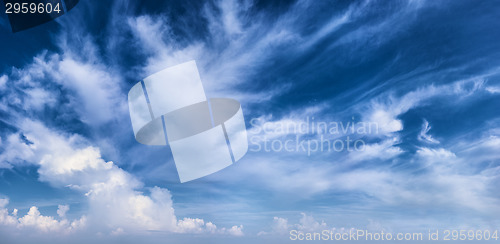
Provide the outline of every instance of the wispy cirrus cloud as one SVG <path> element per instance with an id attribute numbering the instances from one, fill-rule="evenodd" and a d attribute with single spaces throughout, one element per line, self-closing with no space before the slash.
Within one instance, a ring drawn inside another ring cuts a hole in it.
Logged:
<path id="1" fill-rule="evenodd" d="M 430 143 L 435 143 L 433 144 L 439 143 L 439 141 L 435 139 L 430 135 L 428 134 L 430 130 L 432 127 L 430 126 L 428 121 L 424 119 L 421 132 L 419 134 L 418 139 L 422 141 Z"/>

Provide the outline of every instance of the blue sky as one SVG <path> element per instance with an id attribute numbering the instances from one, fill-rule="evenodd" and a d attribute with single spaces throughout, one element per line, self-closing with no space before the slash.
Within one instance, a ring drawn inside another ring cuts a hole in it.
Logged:
<path id="1" fill-rule="evenodd" d="M 146 1 L 81 1 L 74 9 L 56 20 L 12 35 L 7 17 L 3 14 L 0 20 L 0 182 L 0 235 L 9 243 L 28 243 L 33 240 L 49 243 L 71 241 L 106 243 L 195 243 L 202 242 L 225 243 L 285 243 L 290 229 L 306 231 L 348 228 L 393 231 L 421 231 L 458 228 L 500 229 L 500 153 L 500 33 L 498 29 L 500 6 L 493 1 L 356 1 L 293 1 L 289 2 L 247 1 Z M 207 177 L 180 184 L 170 148 L 141 145 L 135 141 L 128 111 L 127 93 L 133 85 L 152 73 L 191 60 L 196 61 L 207 97 L 232 97 L 241 103 L 251 144 L 247 155 L 234 165 Z M 314 140 L 322 137 L 332 141 L 350 138 L 363 141 L 363 150 L 315 151 L 255 150 L 266 139 L 279 142 L 297 138 Z M 376 123 L 378 131 L 370 133 L 297 133 L 277 130 L 281 124 L 303 124 L 307 119 L 327 123 Z M 257 132 L 263 125 L 269 130 Z"/>

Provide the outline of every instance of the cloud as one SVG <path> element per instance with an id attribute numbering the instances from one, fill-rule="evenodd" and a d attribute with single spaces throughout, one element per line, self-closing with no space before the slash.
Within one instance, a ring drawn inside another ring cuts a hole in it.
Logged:
<path id="1" fill-rule="evenodd" d="M 50 130 L 40 123 L 35 121 L 26 120 L 19 124 L 26 137 L 33 144 L 27 145 L 19 140 L 13 142 L 18 144 L 8 146 L 22 148 L 30 153 L 14 155 L 20 159 L 31 162 L 40 166 L 39 170 L 40 180 L 47 182 L 57 187 L 68 187 L 83 192 L 89 200 L 90 210 L 89 220 L 94 224 L 105 225 L 113 228 L 136 229 L 148 230 L 150 229 L 175 231 L 176 225 L 176 218 L 173 211 L 170 193 L 165 189 L 153 188 L 149 197 L 135 190 L 143 185 L 131 175 L 119 168 L 112 162 L 105 162 L 101 157 L 99 150 L 94 147 L 84 145 L 85 140 L 77 135 L 70 135 L 66 136 Z"/>
<path id="2" fill-rule="evenodd" d="M 17 224 L 17 218 L 16 220 L 17 210 L 14 210 L 11 216 L 10 214 L 9 216 L 8 209 L 6 209 L 7 204 L 8 206 L 9 200 L 8 198 L 0 198 L 0 224 L 5 225 L 13 225 Z"/>
<path id="3" fill-rule="evenodd" d="M 243 229 L 243 225 L 239 225 L 241 226 L 232 226 L 231 228 L 227 229 L 223 229 L 223 232 L 227 232 L 229 234 L 233 236 L 237 236 L 239 237 L 244 236 Z"/>
<path id="4" fill-rule="evenodd" d="M 69 206 L 67 205 L 59 205 L 58 208 L 57 213 L 60 218 L 64 218 L 66 215 L 66 214 L 69 210 Z"/>
<path id="5" fill-rule="evenodd" d="M 87 217 L 83 216 L 79 219 L 75 220 L 71 222 L 65 219 L 63 214 L 62 216 L 60 215 L 61 220 L 56 220 L 54 217 L 41 215 L 37 207 L 34 206 L 30 208 L 27 214 L 21 217 L 17 218 L 17 209 L 13 209 L 12 214 L 8 214 L 8 210 L 5 208 L 8 203 L 8 199 L 0 199 L 0 225 L 15 227 L 21 229 L 34 229 L 40 232 L 55 232 L 61 234 L 67 234 L 75 232 L 86 228 L 86 218 Z M 69 207 L 65 206 L 68 208 L 64 210 L 69 211 Z"/>
<path id="6" fill-rule="evenodd" d="M 87 218 L 83 217 L 79 220 L 75 220 L 74 222 L 69 223 L 68 221 L 64 220 L 59 221 L 54 219 L 53 217 L 45 216 L 41 215 L 37 207 L 31 207 L 27 214 L 19 219 L 19 227 L 23 228 L 24 227 L 33 227 L 43 232 L 50 232 L 57 231 L 55 232 L 65 231 L 69 232 L 75 229 L 78 229 L 85 225 L 86 219 Z"/>
<path id="7" fill-rule="evenodd" d="M 383 133 L 388 133 L 400 131 L 403 129 L 403 125 L 401 120 L 395 119 L 393 115 L 390 114 L 392 113 L 386 110 L 387 109 L 375 108 L 371 115 L 371 117 L 369 117 L 369 121 L 374 122 L 378 125 L 379 125 L 380 131 Z"/>
<path id="8" fill-rule="evenodd" d="M 8 77 L 7 75 L 4 75 L 0 76 L 0 91 L 4 90 L 7 82 L 8 81 Z"/>
<path id="9" fill-rule="evenodd" d="M 424 119 L 423 125 L 418 137 L 418 140 L 429 143 L 435 144 L 439 144 L 439 141 L 435 139 L 430 135 L 427 134 L 430 130 L 432 127 L 430 126 L 428 121 Z"/>
<path id="10" fill-rule="evenodd" d="M 299 230 L 306 231 L 317 231 L 322 230 L 327 228 L 327 226 L 325 222 L 323 221 L 320 223 L 315 220 L 312 216 L 309 216 L 304 213 L 301 213 L 302 217 L 299 222 L 300 223 L 296 225 Z"/>
<path id="11" fill-rule="evenodd" d="M 338 228 L 327 225 L 328 224 L 324 221 L 319 222 L 312 216 L 305 213 L 300 213 L 301 217 L 297 223 L 293 224 L 289 223 L 288 219 L 279 217 L 273 217 L 273 222 L 271 226 L 271 232 L 262 231 L 257 234 L 260 235 L 288 235 L 292 229 L 298 232 L 303 233 L 321 232 L 325 230 L 330 230 L 328 231 L 343 233 L 350 230 L 347 228 L 342 227 Z"/>
<path id="12" fill-rule="evenodd" d="M 500 87 L 493 86 L 489 86 L 485 88 L 487 92 L 488 91 L 490 93 L 495 94 L 500 93 Z"/>
<path id="13" fill-rule="evenodd" d="M 436 149 L 427 148 L 423 147 L 424 148 L 419 148 L 416 153 L 416 156 L 419 157 L 429 163 L 436 162 L 445 162 L 449 163 L 450 162 L 456 158 L 455 154 L 447 150 L 442 148 Z"/>
<path id="14" fill-rule="evenodd" d="M 287 233 L 289 228 L 288 219 L 278 217 L 274 217 L 273 219 L 273 223 L 272 228 L 273 232 L 280 234 L 285 234 Z"/>
<path id="15" fill-rule="evenodd" d="M 139 67 L 145 77 L 164 68 L 195 59 L 197 63 L 207 94 L 212 97 L 228 94 L 245 103 L 256 103 L 269 100 L 278 95 L 285 93 L 291 86 L 285 82 L 281 83 L 272 88 L 258 91 L 254 89 L 250 90 L 241 89 L 237 86 L 250 82 L 255 82 L 256 77 L 261 74 L 262 69 L 269 70 L 265 63 L 274 58 L 285 50 L 295 54 L 301 55 L 312 46 L 322 41 L 324 37 L 333 33 L 350 20 L 352 14 L 357 12 L 355 3 L 350 7 L 348 13 L 338 13 L 330 20 L 326 20 L 325 28 L 315 29 L 311 32 L 303 33 L 302 27 L 306 28 L 306 23 L 313 22 L 305 9 L 313 9 L 318 8 L 317 4 L 305 1 L 297 1 L 286 11 L 277 17 L 271 13 L 263 12 L 257 15 L 253 12 L 255 7 L 251 1 L 244 1 L 237 4 L 233 1 L 218 1 L 213 4 L 205 4 L 200 14 L 195 16 L 188 15 L 181 21 L 174 22 L 164 16 L 154 15 L 145 15 L 129 17 L 125 23 L 129 27 L 134 39 L 134 45 L 148 55 L 146 65 Z M 174 30 L 178 28 L 188 29 L 191 18 L 201 18 L 206 21 L 207 33 L 202 39 L 192 36 L 176 35 Z"/>
<path id="16" fill-rule="evenodd" d="M 9 75 L 5 74 L 1 77 L 6 81 L 9 80 L 9 86 L 3 86 L 2 89 L 4 94 L 0 99 L 2 102 L 0 109 L 12 113 L 10 107 L 15 109 L 16 108 L 24 110 L 25 112 L 29 112 L 41 110 L 45 106 L 54 106 L 58 100 L 56 99 L 58 92 L 54 90 L 46 88 L 42 83 L 43 80 L 47 78 L 46 74 L 42 67 L 38 64 L 39 60 L 35 57 L 32 64 L 28 65 L 23 69 L 12 68 L 12 70 Z"/>
<path id="17" fill-rule="evenodd" d="M 340 155 L 328 160 L 321 157 L 294 156 L 293 159 L 285 159 L 279 154 L 267 153 L 266 157 L 260 157 L 249 155 L 247 159 L 251 164 L 243 163 L 231 172 L 235 177 L 225 174 L 222 178 L 242 183 L 250 179 L 262 188 L 291 201 L 306 200 L 317 196 L 330 194 L 341 195 L 348 193 L 366 197 L 370 201 L 363 201 L 363 209 L 376 209 L 389 206 L 411 212 L 417 209 L 435 210 L 440 209 L 446 212 L 459 212 L 468 211 L 483 216 L 488 215 L 487 210 L 499 202 L 496 195 L 492 193 L 493 187 L 500 179 L 495 175 L 499 168 L 487 163 L 498 158 L 493 148 L 497 148 L 500 144 L 498 138 L 492 137 L 487 140 L 483 138 L 479 142 L 469 141 L 464 145 L 477 145 L 467 148 L 463 151 L 454 152 L 444 148 L 436 148 L 420 147 L 414 152 L 404 151 L 395 145 L 400 142 L 391 138 L 381 142 L 367 145 L 367 150 L 350 154 L 347 158 Z M 358 162 L 365 159 L 370 164 L 365 167 L 354 167 L 352 162 Z M 407 156 L 398 158 L 403 152 Z M 285 221 L 277 219 L 280 224 Z M 357 201 L 350 204 L 356 205 Z"/>
<path id="18" fill-rule="evenodd" d="M 203 48 L 201 43 L 193 43 L 180 47 L 170 41 L 173 37 L 170 30 L 171 28 L 165 18 L 145 15 L 145 16 L 129 17 L 127 23 L 136 41 L 135 45 L 136 45 L 145 53 L 149 54 L 147 62 L 143 70 L 142 76 L 146 77 L 167 67 L 175 65 L 192 60 L 197 60 L 203 53 Z"/>
<path id="19" fill-rule="evenodd" d="M 474 162 L 481 163 L 486 163 L 493 162 L 500 159 L 500 155 L 497 152 L 500 145 L 500 133 L 494 130 L 490 130 L 486 135 L 472 142 L 466 141 L 461 140 L 457 142 L 457 153 L 462 157 L 467 158 L 474 159 Z"/>
<path id="20" fill-rule="evenodd" d="M 0 198 L 0 208 L 3 208 L 7 206 L 9 202 L 9 199 L 4 198 Z"/>
<path id="21" fill-rule="evenodd" d="M 60 112 L 77 112 L 80 120 L 92 126 L 101 125 L 115 119 L 121 113 L 126 112 L 126 104 L 121 92 L 121 75 L 107 65 L 101 62 L 95 53 L 95 44 L 88 38 L 83 38 L 84 45 L 88 48 L 79 50 L 64 44 L 62 54 L 43 51 L 35 57 L 31 63 L 22 68 L 13 68 L 8 75 L 10 85 L 7 89 L 7 95 L 1 99 L 3 103 L 14 107 L 19 107 L 28 112 L 42 109 L 46 106 L 53 109 L 58 105 Z M 1 77 L 7 77 L 6 73 Z"/>
<path id="22" fill-rule="evenodd" d="M 385 140 L 378 143 L 373 143 L 365 145 L 362 150 L 357 151 L 353 151 L 349 153 L 349 158 L 351 162 L 369 161 L 378 160 L 388 160 L 393 158 L 404 153 L 404 150 L 397 146 L 395 146 L 401 142 L 397 136 L 393 138 L 389 138 Z"/>
<path id="23" fill-rule="evenodd" d="M 149 195 L 138 190 L 143 188 L 143 183 L 127 172 L 119 168 L 112 162 L 107 162 L 102 159 L 99 149 L 88 145 L 87 141 L 79 135 L 60 133 L 49 129 L 39 122 L 30 120 L 25 120 L 19 123 L 19 127 L 29 144 L 19 138 L 19 134 L 9 136 L 7 148 L 18 148 L 7 155 L 1 154 L 9 159 L 16 159 L 29 162 L 39 166 L 39 179 L 57 187 L 67 187 L 84 193 L 89 202 L 89 211 L 85 218 L 91 227 L 93 231 L 108 229 L 110 233 L 119 229 L 126 232 L 137 232 L 154 230 L 161 231 L 188 233 L 198 233 L 203 226 L 204 221 L 200 219 L 186 219 L 177 221 L 174 211 L 170 193 L 167 189 L 156 187 L 149 189 Z M 50 231 L 62 229 L 74 225 L 63 222 L 59 222 L 52 217 L 42 216 L 36 207 L 32 207 L 26 216 L 19 219 L 20 226 L 34 226 L 44 231 Z M 211 224 L 204 232 L 209 232 L 239 235 L 240 227 L 235 227 L 227 230 L 223 228 L 219 231 L 213 231 L 215 225 Z M 64 217 L 69 206 L 59 206 L 58 215 Z"/>
<path id="24" fill-rule="evenodd" d="M 178 224 L 179 232 L 184 233 L 188 232 L 193 233 L 201 233 L 205 231 L 205 223 L 203 219 L 197 219 L 199 218 L 194 219 L 190 218 L 185 218 L 181 220 L 179 220 Z M 213 225 L 210 222 L 206 224 L 208 224 L 210 230 Z"/>
<path id="25" fill-rule="evenodd" d="M 202 219 L 194 218 L 196 219 L 190 218 L 185 218 L 178 221 L 177 226 L 177 231 L 181 233 L 211 233 L 226 234 L 234 236 L 244 236 L 243 230 L 243 225 L 237 226 L 233 226 L 229 229 L 223 228 L 218 229 L 216 225 L 211 222 L 206 222 Z"/>
<path id="26" fill-rule="evenodd" d="M 69 90 L 71 94 L 73 106 L 80 115 L 81 121 L 94 125 L 107 122 L 116 118 L 118 113 L 125 111 L 125 102 L 121 94 L 119 83 L 120 76 L 112 72 L 102 64 L 88 63 L 83 63 L 76 60 L 70 55 L 63 57 L 57 65 L 59 68 L 57 71 L 60 77 L 57 81 Z M 84 106 L 76 106 L 81 103 Z"/>
<path id="27" fill-rule="evenodd" d="M 372 99 L 368 105 L 364 104 L 357 105 L 363 117 L 363 121 L 376 123 L 380 129 L 380 135 L 386 135 L 390 136 L 390 133 L 397 132 L 403 130 L 403 123 L 398 117 L 412 109 L 423 105 L 429 100 L 433 98 L 450 96 L 451 97 L 459 97 L 461 98 L 451 103 L 457 103 L 461 101 L 465 98 L 474 94 L 479 91 L 484 90 L 484 81 L 475 77 L 470 79 L 457 81 L 444 85 L 428 85 L 406 93 L 399 97 L 393 96 L 394 91 L 390 90 Z"/>

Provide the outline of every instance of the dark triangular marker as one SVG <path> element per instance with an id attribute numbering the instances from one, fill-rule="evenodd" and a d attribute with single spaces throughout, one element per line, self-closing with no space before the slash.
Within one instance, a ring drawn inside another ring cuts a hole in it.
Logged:
<path id="1" fill-rule="evenodd" d="M 80 0 L 64 0 L 66 7 L 66 11 L 68 11 L 72 9 L 79 1 Z"/>

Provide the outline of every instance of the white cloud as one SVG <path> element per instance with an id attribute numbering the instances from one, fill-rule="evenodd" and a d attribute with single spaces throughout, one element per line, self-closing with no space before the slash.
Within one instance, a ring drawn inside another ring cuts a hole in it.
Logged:
<path id="1" fill-rule="evenodd" d="M 323 221 L 320 223 L 315 220 L 312 216 L 309 216 L 304 213 L 301 213 L 302 217 L 299 222 L 300 223 L 296 225 L 299 230 L 304 231 L 312 232 L 313 231 L 320 231 L 326 229 L 327 227 L 326 223 Z"/>
<path id="2" fill-rule="evenodd" d="M 419 140 L 422 141 L 429 143 L 436 144 L 440 143 L 438 140 L 434 139 L 431 135 L 427 134 L 430 130 L 432 128 L 427 120 L 424 119 L 423 125 L 418 137 Z"/>
<path id="3" fill-rule="evenodd" d="M 233 226 L 230 228 L 228 229 L 224 229 L 223 227 L 222 231 L 224 234 L 224 232 L 234 236 L 240 236 L 238 237 L 244 236 L 243 229 L 243 225 L 239 225 L 241 226 Z"/>
<path id="4" fill-rule="evenodd" d="M 7 206 L 9 202 L 9 199 L 4 198 L 0 198 L 0 208 L 3 208 Z"/>
<path id="5" fill-rule="evenodd" d="M 203 219 L 194 218 L 196 219 L 189 218 L 185 218 L 183 219 L 178 221 L 178 231 L 182 233 L 190 232 L 191 233 L 201 233 L 205 231 L 205 223 Z M 212 227 L 212 225 L 209 226 Z"/>
<path id="6" fill-rule="evenodd" d="M 272 228 L 274 232 L 281 234 L 283 234 L 287 233 L 289 227 L 288 222 L 288 220 L 284 218 L 274 217 L 273 220 L 273 224 Z"/>
<path id="7" fill-rule="evenodd" d="M 130 174 L 116 166 L 113 162 L 107 162 L 102 159 L 99 149 L 88 145 L 87 141 L 80 136 L 63 134 L 49 129 L 39 122 L 25 119 L 18 124 L 25 137 L 32 143 L 28 145 L 20 139 L 19 134 L 9 136 L 6 149 L 15 149 L 2 156 L 9 161 L 13 159 L 26 161 L 40 166 L 38 172 L 41 180 L 49 183 L 57 187 L 69 187 L 85 194 L 89 201 L 89 211 L 86 218 L 92 229 L 108 229 L 110 233 L 114 233 L 119 229 L 125 232 L 136 232 L 154 230 L 188 233 L 199 233 L 199 228 L 203 228 L 204 221 L 200 219 L 186 219 L 177 221 L 174 211 L 170 192 L 166 189 L 155 187 L 150 189 L 148 195 L 138 190 L 144 187 L 142 183 Z M 52 231 L 64 229 L 78 224 L 78 221 L 70 224 L 65 220 L 57 221 L 52 217 L 42 216 L 34 206 L 27 215 L 19 219 L 20 226 L 33 226 L 43 231 Z M 240 227 L 226 229 L 214 230 L 215 225 L 211 224 L 204 227 L 203 232 L 223 233 L 233 235 L 239 235 Z M 62 219 L 70 206 L 59 206 L 57 213 Z"/>
<path id="8" fill-rule="evenodd" d="M 487 135 L 473 142 L 467 141 L 459 141 L 457 144 L 457 153 L 462 157 L 473 159 L 476 162 L 493 162 L 499 160 L 500 156 L 497 152 L 500 147 L 500 133 L 492 131 L 487 131 Z"/>
<path id="9" fill-rule="evenodd" d="M 179 37 L 173 35 L 171 23 L 163 17 L 142 16 L 129 18 L 126 22 L 135 38 L 137 47 L 149 54 L 145 67 L 141 67 L 144 76 L 154 73 L 164 68 L 191 60 L 196 60 L 206 92 L 210 97 L 214 97 L 228 94 L 242 102 L 256 102 L 268 100 L 277 94 L 281 94 L 287 90 L 287 85 L 280 85 L 272 89 L 259 92 L 251 92 L 235 88 L 236 85 L 243 83 L 256 72 L 257 68 L 274 54 L 269 51 L 290 43 L 295 43 L 299 40 L 307 40 L 311 43 L 312 38 L 300 37 L 294 27 L 302 20 L 296 16 L 312 3 L 300 2 L 291 7 L 291 10 L 278 18 L 274 24 L 269 24 L 267 18 L 250 18 L 251 4 L 249 0 L 239 4 L 232 1 L 219 1 L 215 6 L 205 5 L 203 14 L 207 21 L 209 33 L 207 37 L 210 41 L 205 43 L 193 38 L 184 43 L 182 41 L 176 42 Z M 321 30 L 323 36 L 335 28 Z"/>
<path id="10" fill-rule="evenodd" d="M 493 94 L 495 94 L 500 93 L 500 87 L 493 86 L 489 86 L 485 88 L 486 90 L 487 91 Z"/>
<path id="11" fill-rule="evenodd" d="M 482 143 L 480 149 L 470 148 L 466 151 L 461 151 L 460 155 L 444 148 L 432 148 L 420 147 L 413 156 L 409 151 L 408 158 L 400 159 L 393 157 L 402 153 L 401 149 L 393 146 L 397 141 L 390 139 L 377 144 L 371 144 L 365 155 L 353 153 L 348 160 L 340 155 L 334 159 L 327 161 L 311 162 L 311 158 L 297 156 L 292 158 L 284 159 L 279 155 L 269 154 L 265 157 L 250 157 L 251 164 L 242 164 L 230 173 L 236 177 L 225 174 L 221 178 L 239 181 L 251 180 L 258 183 L 262 188 L 297 199 L 307 199 L 318 194 L 342 194 L 346 192 L 358 194 L 369 197 L 371 201 L 362 207 L 371 209 L 381 205 L 402 208 L 406 206 L 417 206 L 421 209 L 441 209 L 445 211 L 471 211 L 477 214 L 484 214 L 493 206 L 499 202 L 491 192 L 492 188 L 499 180 L 497 176 L 498 169 L 488 167 L 483 170 L 476 168 L 481 166 L 477 153 L 483 156 L 486 161 L 499 158 L 492 148 L 498 149 L 499 142 L 493 138 Z M 370 167 L 352 168 L 351 163 L 364 158 L 370 159 Z M 477 166 L 469 162 L 478 162 Z"/>
<path id="12" fill-rule="evenodd" d="M 25 160 L 33 159 L 35 155 L 34 154 L 33 150 L 31 150 L 30 145 L 26 144 L 21 138 L 22 134 L 11 134 L 7 136 L 7 140 L 3 143 L 3 147 L 5 150 L 0 156 L 0 168 L 11 168 L 15 165 L 21 165 L 26 163 Z"/>
<path id="13" fill-rule="evenodd" d="M 9 80 L 10 86 L 0 85 L 0 90 L 4 90 L 4 94 L 0 99 L 2 103 L 0 109 L 7 110 L 7 105 L 14 106 L 26 111 L 36 111 L 41 109 L 45 106 L 54 106 L 57 101 L 56 97 L 58 93 L 57 91 L 45 88 L 42 82 L 43 80 L 48 78 L 47 70 L 40 64 L 41 60 L 37 57 L 35 57 L 32 63 L 21 69 L 15 68 L 13 67 L 10 73 L 2 75 L 0 79 L 0 83 Z M 41 55 L 42 56 L 46 55 L 44 51 Z"/>
<path id="14" fill-rule="evenodd" d="M 116 236 L 121 235 L 125 233 L 123 229 L 122 228 L 118 228 L 114 230 L 111 232 L 111 235 Z"/>
<path id="15" fill-rule="evenodd" d="M 137 45 L 146 53 L 150 54 L 149 58 L 142 74 L 142 77 L 137 79 L 144 78 L 149 75 L 167 67 L 175 65 L 192 60 L 199 60 L 204 51 L 203 47 L 200 43 L 196 43 L 182 47 L 177 46 L 169 40 L 174 39 L 170 32 L 171 27 L 168 24 L 166 19 L 159 17 L 151 17 L 146 15 L 128 19 L 127 23 L 137 41 Z"/>
<path id="16" fill-rule="evenodd" d="M 363 116 L 363 120 L 367 122 L 373 122 L 377 123 L 380 130 L 380 135 L 391 136 L 391 133 L 403 130 L 403 123 L 398 117 L 412 109 L 423 105 L 427 100 L 438 97 L 451 96 L 457 96 L 460 98 L 454 101 L 458 102 L 466 97 L 471 95 L 480 90 L 483 89 L 483 79 L 475 78 L 457 81 L 450 84 L 442 85 L 438 86 L 434 85 L 430 85 L 416 89 L 399 97 L 392 96 L 392 91 L 386 92 L 371 100 L 368 105 L 360 105 L 365 107 L 360 108 L 360 111 Z"/>
<path id="17" fill-rule="evenodd" d="M 73 106 L 80 115 L 82 121 L 94 125 L 106 122 L 116 118 L 117 114 L 125 111 L 124 101 L 119 87 L 120 79 L 120 75 L 115 74 L 108 68 L 101 64 L 83 63 L 76 60 L 70 55 L 66 55 L 59 62 L 57 71 L 60 79 L 56 80 L 74 94 L 72 102 Z"/>
<path id="18" fill-rule="evenodd" d="M 273 222 L 271 226 L 271 232 L 261 231 L 256 235 L 267 235 L 271 234 L 278 235 L 284 235 L 288 234 L 289 228 L 291 227 L 288 223 L 288 219 L 284 218 L 276 217 L 277 216 L 273 217 Z"/>
<path id="19" fill-rule="evenodd" d="M 223 228 L 217 228 L 217 226 L 211 222 L 205 223 L 204 219 L 194 218 L 185 218 L 178 221 L 177 226 L 177 232 L 184 233 L 212 233 L 225 234 L 235 236 L 244 236 L 243 230 L 243 225 L 237 226 L 233 226 L 229 229 Z"/>
<path id="20" fill-rule="evenodd" d="M 405 152 L 401 148 L 396 146 L 400 141 L 398 137 L 390 138 L 383 141 L 376 143 L 366 144 L 362 150 L 357 151 L 353 151 L 349 153 L 349 159 L 353 162 L 357 162 L 367 160 L 378 160 L 376 159 L 384 160 L 388 160 L 393 158 Z"/>
<path id="21" fill-rule="evenodd" d="M 293 224 L 289 223 L 288 219 L 279 217 L 274 217 L 270 232 L 262 231 L 257 234 L 260 235 L 285 235 L 289 234 L 291 230 L 295 230 L 302 233 L 310 233 L 317 232 L 321 233 L 322 231 L 327 230 L 337 233 L 343 233 L 350 230 L 349 229 L 342 227 L 339 228 L 327 225 L 328 224 L 324 221 L 319 222 L 313 217 L 304 213 L 301 213 L 301 217 L 297 223 Z"/>
<path id="22" fill-rule="evenodd" d="M 6 207 L 9 202 L 9 199 L 5 198 L 0 198 L 0 224 L 3 225 L 15 226 L 18 222 L 17 218 L 16 220 L 17 210 L 14 210 L 12 215 L 9 215 L 8 210 Z"/>
<path id="23" fill-rule="evenodd" d="M 8 80 L 8 76 L 7 75 L 3 75 L 1 76 L 0 77 L 0 91 L 6 88 L 5 87 L 5 86 Z"/>
<path id="24" fill-rule="evenodd" d="M 85 217 L 82 217 L 82 219 L 72 223 L 70 223 L 66 220 L 57 221 L 53 217 L 41 215 L 37 207 L 31 207 L 28 213 L 24 216 L 19 219 L 19 227 L 23 228 L 24 227 L 33 227 L 43 232 L 56 231 L 56 232 L 65 231 L 71 231 L 75 227 L 82 227 L 81 224 L 85 225 Z"/>
<path id="25" fill-rule="evenodd" d="M 30 208 L 28 212 L 25 216 L 19 218 L 17 217 L 18 209 L 13 209 L 12 214 L 8 214 L 8 210 L 4 207 L 8 204 L 8 199 L 0 199 L 0 225 L 7 226 L 16 227 L 20 229 L 34 229 L 41 232 L 56 232 L 62 234 L 66 234 L 86 228 L 86 217 L 84 216 L 79 219 L 75 220 L 71 222 L 67 220 L 60 215 L 61 220 L 56 220 L 54 217 L 41 215 L 37 207 L 34 206 Z M 69 210 L 68 206 L 65 211 Z"/>
<path id="26" fill-rule="evenodd" d="M 301 192 L 300 197 L 307 197 L 327 191 L 332 188 L 332 173 L 330 167 L 322 167 L 325 166 L 312 163 L 305 163 L 300 160 L 306 157 L 295 158 L 295 160 L 285 160 L 278 157 L 269 157 L 248 158 L 247 160 L 252 160 L 252 164 L 242 164 L 237 168 L 238 172 L 234 178 L 228 175 L 223 175 L 223 177 L 228 177 L 232 180 L 251 179 L 257 179 L 263 187 L 282 193 L 291 193 L 295 195 L 297 192 Z"/>
<path id="27" fill-rule="evenodd" d="M 399 134 L 403 129 L 403 122 L 400 116 L 412 109 L 427 105 L 430 99 L 448 97 L 452 106 L 462 102 L 469 97 L 477 95 L 484 90 L 483 80 L 477 77 L 463 81 L 458 81 L 445 85 L 428 85 L 398 96 L 390 95 L 392 91 L 384 93 L 367 104 L 361 104 L 359 108 L 365 122 L 379 122 L 380 135 L 374 135 L 380 141 L 366 144 L 365 150 L 351 153 L 346 157 L 340 153 L 326 159 L 322 157 L 283 157 L 274 153 L 247 158 L 251 164 L 241 164 L 238 168 L 241 172 L 232 173 L 238 177 L 226 175 L 220 177 L 225 179 L 258 182 L 264 188 L 294 198 L 307 199 L 318 194 L 342 194 L 346 192 L 359 194 L 372 200 L 364 208 L 375 209 L 379 206 L 391 206 L 401 208 L 412 205 L 412 212 L 417 205 L 419 209 L 440 209 L 447 212 L 459 212 L 468 211 L 483 216 L 489 216 L 486 209 L 492 209 L 498 202 L 498 195 L 491 191 L 498 182 L 498 169 L 490 164 L 498 159 L 498 147 L 500 140 L 490 132 L 478 141 L 464 140 L 462 144 L 459 139 L 452 147 L 460 147 L 460 149 L 421 147 L 414 153 L 404 150 L 398 145 L 402 142 Z M 292 112 L 275 121 L 271 115 L 261 116 L 262 122 L 270 122 L 269 127 L 274 128 L 281 123 L 300 123 L 305 116 L 319 117 L 317 113 L 304 113 L 300 110 L 297 114 Z M 431 136 L 431 127 L 425 119 L 418 138 L 432 144 L 438 144 L 438 140 Z M 353 169 L 351 163 L 365 160 L 371 164 L 367 167 Z M 270 138 L 279 138 L 290 134 L 286 132 L 270 134 Z M 407 159 L 396 158 L 403 153 L 407 154 Z M 320 112 L 325 113 L 325 108 Z"/>
<path id="28" fill-rule="evenodd" d="M 57 213 L 60 218 L 65 218 L 66 214 L 69 210 L 69 206 L 67 205 L 59 205 L 58 208 Z"/>
<path id="29" fill-rule="evenodd" d="M 53 106 L 56 102 L 56 97 L 53 93 L 53 92 L 40 88 L 34 88 L 32 89 L 26 89 L 25 91 L 26 93 L 29 97 L 29 99 L 26 99 L 23 105 L 27 110 L 31 108 L 38 110 L 42 109 L 44 105 Z"/>
<path id="30" fill-rule="evenodd" d="M 447 150 L 443 148 L 435 149 L 428 148 L 422 147 L 424 148 L 419 148 L 416 153 L 417 157 L 419 157 L 428 161 L 430 160 L 434 162 L 444 162 L 442 161 L 449 162 L 457 157 L 454 153 Z"/>
<path id="31" fill-rule="evenodd" d="M 120 84 L 122 76 L 107 65 L 102 64 L 95 55 L 95 44 L 88 38 L 83 38 L 84 45 L 88 48 L 81 50 L 61 44 L 63 51 L 61 55 L 44 51 L 34 57 L 32 62 L 21 69 L 13 68 L 8 78 L 13 85 L 8 91 L 6 96 L 1 98 L 3 103 L 19 107 L 27 111 L 39 110 L 46 106 L 53 107 L 57 104 L 63 109 L 71 109 L 77 112 L 81 121 L 94 126 L 108 122 L 116 118 L 118 114 L 126 112 L 126 104 L 121 92 Z M 62 93 L 58 90 L 56 86 L 62 86 Z M 20 87 L 23 93 L 16 92 Z M 8 75 L 4 73 L 2 80 Z"/>
<path id="32" fill-rule="evenodd" d="M 403 125 L 401 120 L 397 119 L 395 119 L 393 115 L 389 111 L 377 108 L 375 108 L 375 110 L 371 115 L 371 116 L 368 121 L 376 123 L 378 127 L 382 133 L 388 133 L 400 131 L 403 129 Z"/>

